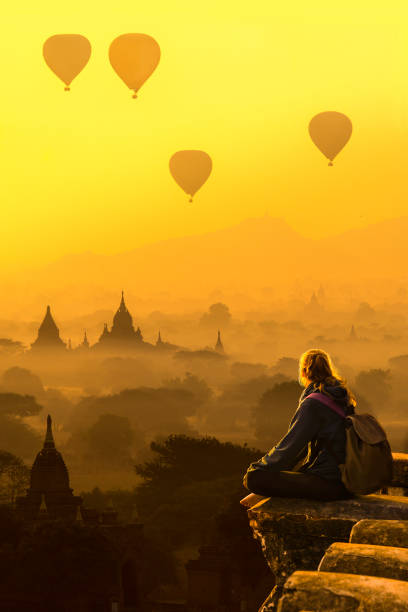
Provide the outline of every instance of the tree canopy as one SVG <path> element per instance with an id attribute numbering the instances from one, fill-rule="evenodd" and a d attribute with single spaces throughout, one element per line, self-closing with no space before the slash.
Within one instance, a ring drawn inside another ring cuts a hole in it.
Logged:
<path id="1" fill-rule="evenodd" d="M 286 381 L 274 385 L 272 389 L 265 391 L 255 407 L 253 412 L 253 416 L 255 424 L 255 436 L 261 448 L 267 450 L 279 441 L 288 429 L 289 423 L 296 410 L 301 390 L 297 381 Z"/>
<path id="2" fill-rule="evenodd" d="M 22 495 L 29 484 L 30 472 L 29 468 L 24 463 L 22 459 L 6 451 L 0 450 L 0 499 L 5 503 L 13 503 L 18 495 Z"/>

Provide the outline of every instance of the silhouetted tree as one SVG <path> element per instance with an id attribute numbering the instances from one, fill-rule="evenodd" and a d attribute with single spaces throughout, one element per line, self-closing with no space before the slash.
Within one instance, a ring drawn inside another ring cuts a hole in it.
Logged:
<path id="1" fill-rule="evenodd" d="M 164 381 L 163 386 L 172 389 L 180 389 L 185 390 L 193 394 L 195 398 L 197 406 L 199 406 L 209 401 L 213 397 L 214 393 L 207 383 L 204 379 L 190 373 L 187 371 L 183 379 L 179 378 L 175 378 Z"/>
<path id="2" fill-rule="evenodd" d="M 0 338 L 0 353 L 7 354 L 15 354 L 22 353 L 25 347 L 22 342 L 13 340 L 8 338 Z"/>
<path id="3" fill-rule="evenodd" d="M 213 480 L 241 473 L 252 459 L 258 456 L 258 452 L 253 449 L 228 442 L 222 442 L 212 437 L 195 438 L 184 435 L 171 435 L 163 441 L 153 441 L 150 448 L 157 456 L 153 460 L 135 466 L 136 473 L 144 479 L 144 487 L 171 486 L 197 481 Z"/>
<path id="4" fill-rule="evenodd" d="M 227 442 L 223 443 L 214 438 L 193 438 L 185 436 L 170 436 L 163 441 L 153 442 L 151 447 L 156 456 L 153 460 L 135 466 L 136 472 L 144 481 L 136 490 L 136 503 L 147 532 L 166 541 L 170 541 L 175 548 L 187 544 L 199 544 L 208 540 L 210 536 L 213 522 L 219 510 L 234 493 L 246 494 L 242 484 L 242 478 L 249 464 L 260 456 L 261 452 L 257 450 Z"/>
<path id="5" fill-rule="evenodd" d="M 135 432 L 132 428 L 128 418 L 116 415 L 108 414 L 102 414 L 98 419 L 88 430 L 85 434 L 85 438 L 88 445 L 89 453 L 94 456 L 95 460 L 103 463 L 114 464 L 122 464 L 130 460 L 133 447 L 136 443 L 139 448 L 145 443 L 141 432 Z"/>
<path id="6" fill-rule="evenodd" d="M 36 431 L 18 418 L 7 415 L 0 415 L 0 448 L 6 451 L 14 453 L 18 456 L 32 460 L 33 456 L 40 449 L 42 438 Z"/>
<path id="7" fill-rule="evenodd" d="M 204 314 L 201 318 L 201 324 L 209 326 L 223 328 L 227 327 L 230 323 L 232 318 L 230 311 L 227 305 L 223 303 L 219 302 L 210 306 L 208 312 Z"/>
<path id="8" fill-rule="evenodd" d="M 258 363 L 234 362 L 231 366 L 230 370 L 233 377 L 238 379 L 239 381 L 248 380 L 261 377 L 267 375 L 267 368 L 266 364 Z"/>
<path id="9" fill-rule="evenodd" d="M 216 432 L 226 430 L 231 432 L 236 431 L 243 427 L 246 428 L 247 436 L 250 436 L 249 428 L 251 416 L 254 407 L 265 392 L 273 387 L 279 382 L 283 382 L 286 378 L 282 375 L 276 375 L 274 376 L 261 376 L 225 385 L 223 391 L 214 401 L 209 410 L 205 423 L 207 430 Z"/>
<path id="10" fill-rule="evenodd" d="M 392 378 L 390 370 L 376 369 L 362 371 L 356 376 L 355 383 L 355 388 L 357 393 L 362 395 L 369 403 L 375 412 L 377 407 L 381 411 L 385 411 L 390 400 L 392 391 Z"/>
<path id="11" fill-rule="evenodd" d="M 389 359 L 388 362 L 391 368 L 405 374 L 408 372 L 408 355 L 399 355 Z"/>
<path id="12" fill-rule="evenodd" d="M 376 314 L 375 311 L 372 307 L 368 302 L 361 302 L 358 307 L 356 311 L 355 318 L 359 321 L 365 323 L 368 321 L 372 321 L 375 317 Z"/>
<path id="13" fill-rule="evenodd" d="M 72 431 L 88 429 L 100 415 L 107 413 L 128 418 L 134 429 L 151 434 L 162 434 L 167 435 L 171 432 L 182 433 L 192 431 L 186 419 L 196 413 L 196 399 L 192 392 L 184 389 L 160 387 L 160 388 L 141 387 L 136 389 L 128 389 L 116 394 L 98 397 L 87 397 L 79 402 L 68 426 Z"/>
<path id="14" fill-rule="evenodd" d="M 135 466 L 136 473 L 144 480 L 143 484 L 138 489 L 138 499 L 149 506 L 149 510 L 165 495 L 179 487 L 189 484 L 232 477 L 236 478 L 237 484 L 241 483 L 243 474 L 251 461 L 259 457 L 259 451 L 246 447 L 227 442 L 223 443 L 212 437 L 194 438 L 183 435 L 171 435 L 163 441 L 155 441 L 151 443 L 151 449 L 156 456 L 151 460 Z"/>
<path id="15" fill-rule="evenodd" d="M 299 364 L 299 360 L 294 358 L 286 357 L 281 357 L 275 364 L 271 369 L 272 373 L 279 373 L 289 377 L 291 379 L 297 379 L 298 377 Z"/>
<path id="16" fill-rule="evenodd" d="M 38 449 L 41 437 L 29 426 L 21 420 L 27 417 L 37 415 L 42 409 L 33 396 L 27 395 L 21 395 L 14 393 L 0 393 L 0 448 L 6 451 L 15 453 L 17 456 L 26 457 L 31 457 Z"/>
<path id="17" fill-rule="evenodd" d="M 108 467 L 115 469 L 125 468 L 132 465 L 132 456 L 145 445 L 143 434 L 132 426 L 128 418 L 113 414 L 101 414 L 90 427 L 76 430 L 71 437 L 66 446 L 68 453 L 96 468 Z"/>
<path id="18" fill-rule="evenodd" d="M 7 391 L 22 394 L 28 394 L 37 397 L 41 396 L 44 392 L 44 388 L 40 378 L 29 370 L 21 367 L 12 367 L 5 371 L 1 379 L 1 386 Z"/>
<path id="19" fill-rule="evenodd" d="M 0 393 L 0 416 L 27 417 L 37 415 L 42 410 L 42 406 L 38 404 L 35 398 L 31 395 L 23 395 L 15 393 Z"/>
<path id="20" fill-rule="evenodd" d="M 301 390 L 299 384 L 295 381 L 289 381 L 276 384 L 273 388 L 264 393 L 255 407 L 253 412 L 253 416 L 255 425 L 255 435 L 257 442 L 262 449 L 268 450 L 281 439 L 288 429 L 290 421 L 297 408 Z"/>
<path id="21" fill-rule="evenodd" d="M 29 484 L 30 476 L 30 470 L 24 463 L 22 459 L 6 451 L 0 451 L 0 499 L 5 503 L 13 503 L 18 495 L 22 495 L 25 491 Z"/>

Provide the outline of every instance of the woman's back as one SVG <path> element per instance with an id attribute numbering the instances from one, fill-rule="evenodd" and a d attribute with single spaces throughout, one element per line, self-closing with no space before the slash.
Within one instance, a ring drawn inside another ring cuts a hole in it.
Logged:
<path id="1" fill-rule="evenodd" d="M 316 391 L 312 384 L 304 390 L 301 399 L 302 407 L 309 413 L 311 419 L 318 420 L 319 425 L 314 439 L 310 441 L 308 459 L 300 469 L 301 472 L 307 471 L 323 478 L 340 480 L 341 476 L 338 464 L 345 462 L 345 447 L 346 439 L 344 418 L 337 413 L 331 408 L 314 397 L 307 398 Z M 338 384 L 336 385 L 324 385 L 323 390 L 324 394 L 331 398 L 346 415 L 351 414 L 354 410 L 350 404 L 346 389 Z"/>
<path id="2" fill-rule="evenodd" d="M 351 392 L 334 368 L 328 354 L 319 349 L 311 349 L 302 355 L 299 364 L 299 380 L 305 387 L 300 399 L 298 407 L 291 421 L 288 431 L 278 444 L 259 460 L 251 464 L 244 478 L 244 485 L 251 491 L 259 495 L 277 495 L 289 497 L 311 497 L 315 499 L 337 499 L 350 496 L 342 483 L 339 465 L 345 462 L 346 433 L 344 416 L 354 413 L 355 400 Z"/>

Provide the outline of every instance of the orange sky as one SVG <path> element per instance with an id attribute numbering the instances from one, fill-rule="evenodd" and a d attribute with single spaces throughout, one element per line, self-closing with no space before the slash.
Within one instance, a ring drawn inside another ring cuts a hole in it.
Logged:
<path id="1" fill-rule="evenodd" d="M 101 253 L 123 252 L 141 244 L 176 236 L 205 232 L 265 213 L 284 218 L 296 229 L 309 236 L 319 236 L 390 217 L 406 215 L 406 144 L 408 140 L 408 6 L 405 1 L 292 1 L 289 8 L 267 0 L 258 2 L 209 0 L 198 5 L 190 0 L 116 1 L 21 0 L 2 8 L 0 45 L 2 57 L 2 112 L 0 120 L 1 192 L 2 212 L 0 258 L 3 270 L 18 264 L 44 263 L 67 253 L 89 250 Z M 162 59 L 156 71 L 135 100 L 111 68 L 107 55 L 110 42 L 119 34 L 138 31 L 152 35 L 161 45 Z M 55 33 L 79 33 L 88 37 L 93 47 L 91 59 L 68 93 L 42 60 L 42 43 Z M 353 121 L 354 133 L 332 168 L 310 141 L 306 127 L 312 116 L 326 109 L 346 113 Z M 213 173 L 191 206 L 168 172 L 168 159 L 177 150 L 191 148 L 207 150 L 213 160 Z"/>

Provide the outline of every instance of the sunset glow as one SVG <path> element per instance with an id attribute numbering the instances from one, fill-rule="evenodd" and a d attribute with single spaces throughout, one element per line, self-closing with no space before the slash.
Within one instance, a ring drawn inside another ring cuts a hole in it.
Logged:
<path id="1" fill-rule="evenodd" d="M 288 9 L 266 1 L 255 3 L 208 0 L 200 9 L 188 1 L 139 3 L 122 0 L 116 3 L 74 1 L 61 3 L 23 0 L 3 8 L 1 29 L 2 75 L 2 112 L 0 124 L 2 227 L 0 250 L 3 268 L 18 263 L 48 262 L 62 255 L 87 250 L 103 253 L 121 252 L 149 242 L 213 230 L 265 212 L 284 219 L 303 235 L 320 236 L 406 213 L 406 170 L 404 162 L 408 132 L 408 79 L 407 6 L 405 2 L 340 3 L 294 1 Z M 112 39 L 125 32 L 142 32 L 153 36 L 161 46 L 161 61 L 135 101 L 109 64 L 108 51 Z M 43 42 L 55 33 L 80 33 L 92 42 L 92 57 L 68 92 L 43 61 Z M 332 109 L 346 114 L 353 121 L 353 135 L 332 169 L 308 137 L 308 123 L 316 113 Z M 213 159 L 213 173 L 191 205 L 170 176 L 167 163 L 175 150 L 204 149 Z"/>

